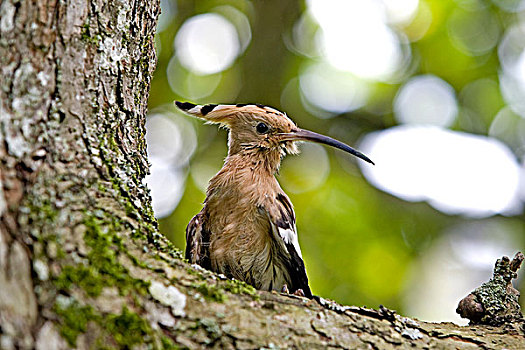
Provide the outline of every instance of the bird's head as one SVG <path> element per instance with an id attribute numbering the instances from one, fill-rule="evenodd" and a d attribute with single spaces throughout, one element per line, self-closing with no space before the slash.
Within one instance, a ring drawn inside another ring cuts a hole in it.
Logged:
<path id="1" fill-rule="evenodd" d="M 282 153 L 297 153 L 296 141 L 307 141 L 320 143 L 341 149 L 370 163 L 374 164 L 370 159 L 360 152 L 345 144 L 332 138 L 299 128 L 286 114 L 271 107 L 257 104 L 217 105 L 218 104 L 198 105 L 187 102 L 175 101 L 176 106 L 187 114 L 203 119 L 210 123 L 217 123 L 229 129 L 229 155 L 249 150 L 277 150 Z"/>

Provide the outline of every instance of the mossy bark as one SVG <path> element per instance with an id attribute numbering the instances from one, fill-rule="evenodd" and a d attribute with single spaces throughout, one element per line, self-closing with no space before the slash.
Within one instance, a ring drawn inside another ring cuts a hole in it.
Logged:
<path id="1" fill-rule="evenodd" d="M 347 307 L 257 291 L 246 285 L 188 265 L 158 230 L 152 213 L 149 192 L 142 181 L 148 170 L 145 147 L 144 126 L 150 80 L 155 66 L 154 31 L 159 9 L 158 1 L 92 0 L 39 0 L 33 1 L 3 0 L 0 4 L 0 182 L 0 349 L 24 348 L 51 349 L 76 348 L 237 348 L 392 348 L 396 347 L 487 348 L 523 348 L 523 331 L 489 327 L 459 327 L 449 324 L 430 324 L 403 318 L 384 309 L 377 311 Z"/>

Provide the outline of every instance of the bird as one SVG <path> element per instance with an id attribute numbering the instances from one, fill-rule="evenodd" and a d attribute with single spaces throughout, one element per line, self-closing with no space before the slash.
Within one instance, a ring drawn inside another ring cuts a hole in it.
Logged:
<path id="1" fill-rule="evenodd" d="M 222 168 L 209 182 L 202 210 L 192 218 L 187 227 L 185 257 L 189 262 L 228 277 L 243 281 L 260 290 L 286 292 L 309 298 L 313 297 L 308 280 L 296 229 L 296 219 L 292 203 L 275 178 L 284 155 L 298 153 L 296 141 L 308 141 L 328 145 L 349 153 L 369 163 L 374 164 L 368 157 L 351 147 L 330 137 L 300 128 L 284 113 L 274 108 L 259 104 L 214 104 L 198 105 L 188 102 L 175 101 L 175 105 L 183 112 L 212 124 L 217 124 L 228 129 L 228 152 Z"/>

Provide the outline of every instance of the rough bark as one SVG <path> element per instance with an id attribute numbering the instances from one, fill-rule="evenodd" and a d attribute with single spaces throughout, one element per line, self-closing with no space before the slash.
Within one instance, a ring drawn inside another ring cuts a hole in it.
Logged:
<path id="1" fill-rule="evenodd" d="M 469 319 L 471 325 L 481 324 L 499 326 L 510 323 L 522 324 L 525 331 L 525 322 L 519 302 L 520 292 L 513 287 L 512 280 L 517 278 L 517 272 L 525 258 L 525 256 L 519 251 L 511 261 L 506 255 L 496 261 L 492 279 L 477 288 L 459 302 L 456 312 L 462 317 Z"/>
<path id="2" fill-rule="evenodd" d="M 144 125 L 149 85 L 155 62 L 153 38 L 159 8 L 157 1 L 93 0 L 44 0 L 30 1 L 2 0 L 0 7 L 0 160 L 0 349 L 33 348 L 41 349 L 130 347 L 147 348 L 198 347 L 235 348 L 412 348 L 523 348 L 523 330 L 482 326 L 468 327 L 420 322 L 398 316 L 386 309 L 378 311 L 336 305 L 257 291 L 246 285 L 188 265 L 166 239 L 159 234 L 152 213 L 149 193 L 142 180 L 148 171 L 145 147 Z"/>

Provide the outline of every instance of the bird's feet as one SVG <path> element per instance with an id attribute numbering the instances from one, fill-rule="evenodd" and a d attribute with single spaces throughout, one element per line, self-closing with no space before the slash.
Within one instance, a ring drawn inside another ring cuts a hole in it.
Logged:
<path id="1" fill-rule="evenodd" d="M 302 297 L 306 297 L 305 296 L 303 289 L 298 289 L 292 294 L 294 295 Z"/>
<path id="2" fill-rule="evenodd" d="M 298 289 L 291 293 L 291 294 L 296 296 L 305 297 L 304 291 L 302 289 Z M 288 294 L 290 294 L 290 292 L 287 285 L 285 284 L 284 284 L 281 290 L 281 293 Z"/>

